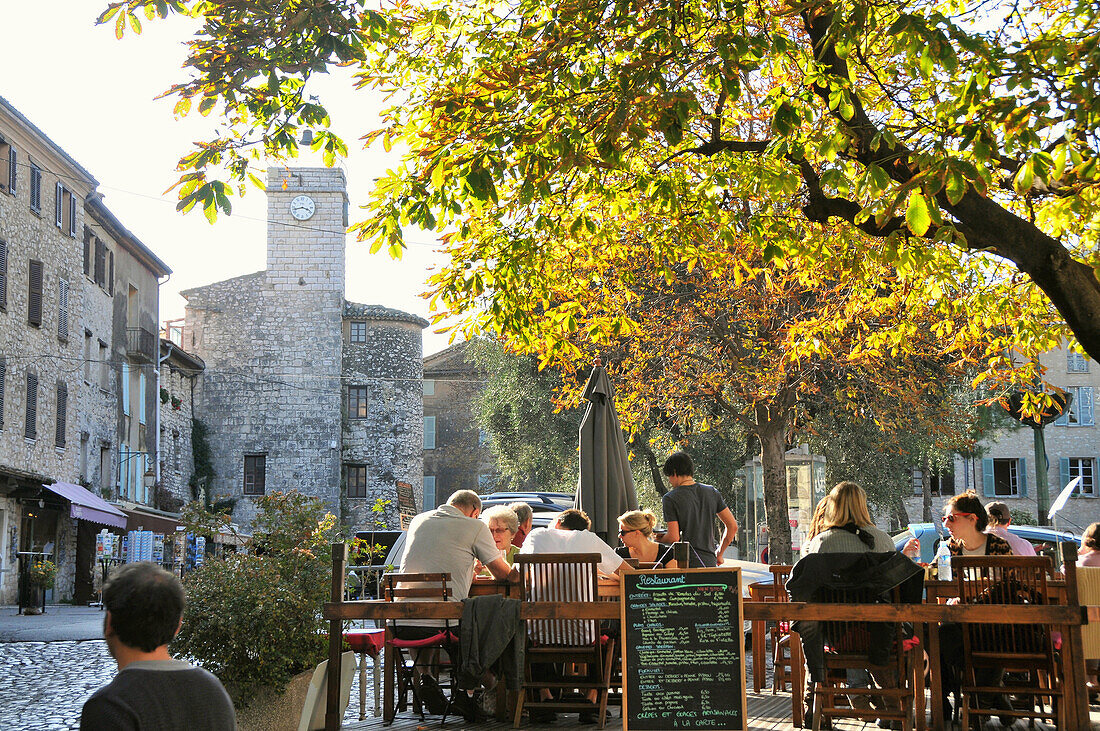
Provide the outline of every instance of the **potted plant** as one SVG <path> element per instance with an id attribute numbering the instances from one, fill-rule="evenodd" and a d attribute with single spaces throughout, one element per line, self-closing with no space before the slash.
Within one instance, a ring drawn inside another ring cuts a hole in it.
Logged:
<path id="1" fill-rule="evenodd" d="M 42 559 L 35 562 L 31 567 L 29 571 L 29 579 L 31 583 L 45 591 L 53 588 L 55 583 L 58 567 L 51 561 Z"/>

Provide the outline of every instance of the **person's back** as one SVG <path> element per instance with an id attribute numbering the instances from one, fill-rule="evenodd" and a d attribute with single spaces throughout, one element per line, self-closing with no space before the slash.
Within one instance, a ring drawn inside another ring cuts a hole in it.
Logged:
<path id="1" fill-rule="evenodd" d="M 451 577 L 451 600 L 461 600 L 467 597 L 473 576 L 475 558 L 486 565 L 500 556 L 487 526 L 479 520 L 466 516 L 454 505 L 441 505 L 436 510 L 418 515 L 410 524 L 400 568 L 401 573 L 448 573 Z"/>
<path id="2" fill-rule="evenodd" d="M 222 684 L 211 673 L 182 661 L 173 659 L 132 662 L 111 683 L 99 690 L 85 703 L 81 719 L 81 729 L 145 729 L 162 731 L 214 731 L 236 728 L 232 704 Z"/>
<path id="3" fill-rule="evenodd" d="M 668 530 L 659 540 L 665 543 L 680 541 L 688 542 L 706 566 L 713 567 L 722 563 L 722 555 L 737 533 L 738 525 L 720 493 L 712 486 L 695 482 L 693 476 L 694 467 L 690 456 L 683 452 L 675 452 L 666 460 L 663 470 L 673 488 L 662 497 L 662 507 Z M 716 536 L 715 527 L 716 519 L 724 525 L 721 540 Z"/>
<path id="4" fill-rule="evenodd" d="M 84 705 L 81 716 L 81 731 L 136 731 L 140 729 L 162 731 L 236 731 L 236 719 L 232 702 L 218 679 L 208 672 L 172 658 L 167 651 L 168 645 L 181 628 L 185 597 L 182 586 L 176 576 L 149 562 L 137 562 L 118 568 L 104 587 L 104 635 L 110 654 L 118 662 L 119 673 L 111 683 L 97 691 Z"/>

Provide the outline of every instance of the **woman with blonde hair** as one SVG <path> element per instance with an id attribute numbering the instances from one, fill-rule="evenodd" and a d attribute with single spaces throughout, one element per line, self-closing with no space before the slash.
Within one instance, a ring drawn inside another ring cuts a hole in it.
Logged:
<path id="1" fill-rule="evenodd" d="M 661 544 L 653 540 L 653 533 L 657 523 L 656 515 L 648 510 L 633 510 L 625 513 L 618 517 L 619 527 L 619 537 L 623 544 L 615 553 L 624 558 L 632 558 L 643 563 L 650 563 L 663 568 L 680 568 L 673 557 L 675 544 Z M 692 549 L 689 558 L 689 568 L 704 567 L 703 562 Z"/>
<path id="2" fill-rule="evenodd" d="M 893 542 L 887 533 L 874 525 L 868 509 L 866 493 L 857 483 L 845 481 L 835 486 L 825 499 L 821 529 L 802 550 L 803 555 L 814 553 L 861 552 L 867 551 L 886 552 L 895 550 Z M 815 528 L 811 521 L 811 529 Z"/>

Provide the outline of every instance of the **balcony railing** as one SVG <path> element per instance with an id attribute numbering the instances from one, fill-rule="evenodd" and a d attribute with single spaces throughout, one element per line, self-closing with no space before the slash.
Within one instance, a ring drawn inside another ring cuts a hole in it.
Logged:
<path id="1" fill-rule="evenodd" d="M 155 362 L 156 337 L 153 332 L 140 327 L 127 328 L 127 341 L 126 346 L 127 356 L 134 361 L 145 363 Z"/>

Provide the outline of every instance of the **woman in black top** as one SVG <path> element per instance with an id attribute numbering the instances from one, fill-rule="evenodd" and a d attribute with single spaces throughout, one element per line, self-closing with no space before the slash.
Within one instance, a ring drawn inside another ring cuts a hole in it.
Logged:
<path id="1" fill-rule="evenodd" d="M 662 568 L 680 568 L 674 557 L 674 544 L 660 544 L 653 540 L 653 533 L 657 520 L 652 511 L 634 510 L 619 516 L 619 536 L 623 546 L 615 550 L 622 558 L 632 558 L 643 563 L 650 563 Z M 705 566 L 693 549 L 689 557 L 689 567 L 693 568 Z"/>

